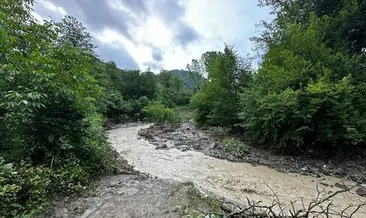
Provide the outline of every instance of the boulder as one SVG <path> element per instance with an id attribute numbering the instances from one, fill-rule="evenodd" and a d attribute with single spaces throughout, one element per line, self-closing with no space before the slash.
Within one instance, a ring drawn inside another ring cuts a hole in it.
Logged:
<path id="1" fill-rule="evenodd" d="M 346 185 L 338 183 L 337 182 L 334 186 L 341 189 L 346 190 L 348 187 Z"/>
<path id="2" fill-rule="evenodd" d="M 168 146 L 165 144 L 162 144 L 158 145 L 154 148 L 157 150 L 163 150 L 168 149 Z"/>
<path id="3" fill-rule="evenodd" d="M 361 186 L 356 190 L 356 192 L 359 196 L 366 197 L 366 184 Z"/>

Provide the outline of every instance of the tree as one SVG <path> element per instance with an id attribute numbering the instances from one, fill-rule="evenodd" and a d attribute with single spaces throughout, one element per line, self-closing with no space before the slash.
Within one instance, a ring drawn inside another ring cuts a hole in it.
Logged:
<path id="1" fill-rule="evenodd" d="M 122 84 L 117 85 L 115 86 L 119 89 L 126 100 L 135 99 L 137 99 L 143 96 L 145 96 L 149 98 L 149 99 L 153 99 L 156 95 L 157 89 L 157 83 L 156 76 L 151 72 L 142 72 L 142 73 L 138 70 L 123 70 L 118 74 L 120 75 Z"/>
<path id="2" fill-rule="evenodd" d="M 187 64 L 187 69 L 189 73 L 189 77 L 193 82 L 193 88 L 194 92 L 196 92 L 200 90 L 202 86 L 202 82 L 201 78 L 203 74 L 204 76 L 204 71 L 203 67 L 200 62 L 196 59 L 193 59 L 191 64 Z"/>
<path id="3" fill-rule="evenodd" d="M 166 71 L 164 70 L 157 75 L 159 89 L 158 90 L 157 99 L 162 102 L 165 106 L 170 107 L 174 107 L 178 105 L 184 105 L 188 103 L 190 95 L 188 95 L 188 92 L 184 89 L 184 85 L 183 80 L 170 71 Z"/>
<path id="4" fill-rule="evenodd" d="M 242 64 L 242 60 L 235 52 L 232 47 L 225 46 L 224 52 L 208 52 L 203 55 L 203 59 L 206 67 L 208 70 L 208 81 L 204 86 L 192 99 L 192 104 L 197 112 L 197 121 L 201 123 L 205 123 L 213 125 L 229 126 L 233 126 L 238 123 L 237 117 L 238 101 L 238 92 L 241 86 L 245 85 L 246 79 L 250 73 L 250 65 L 246 65 Z"/>
<path id="5" fill-rule="evenodd" d="M 0 216 L 25 216 L 36 217 L 46 208 L 50 194 L 73 191 L 79 189 L 88 183 L 91 179 L 108 168 L 105 159 L 108 148 L 101 124 L 101 117 L 97 110 L 95 102 L 101 94 L 101 88 L 90 73 L 95 59 L 86 51 L 69 43 L 58 44 L 54 25 L 51 21 L 40 25 L 31 15 L 32 0 L 3 0 L 0 5 L 0 145 L 0 168 L 2 177 L 0 183 L 1 188 L 0 195 Z"/>
<path id="6" fill-rule="evenodd" d="M 308 0 L 304 1 L 296 0 L 261 0 L 259 5 L 264 6 L 271 7 L 275 18 L 272 23 L 262 22 L 264 29 L 261 37 L 254 37 L 253 40 L 261 44 L 262 47 L 271 43 L 279 43 L 283 35 L 281 30 L 285 29 L 286 25 L 290 23 L 298 24 L 305 28 L 306 28 L 309 23 L 309 19 L 313 13 L 318 17 L 323 17 L 325 22 L 323 33 L 326 37 L 326 45 L 332 48 L 342 49 L 346 52 L 350 52 L 354 54 L 360 54 L 365 47 L 365 33 L 366 35 L 365 18 L 366 2 L 362 0 Z"/>
<path id="7" fill-rule="evenodd" d="M 350 31 L 350 24 L 358 19 L 358 14 L 362 7 L 361 1 L 354 0 L 346 1 L 310 0 L 306 1 L 292 0 L 285 1 L 269 0 L 261 2 L 273 7 L 273 12 L 276 16 L 274 21 L 265 32 L 265 36 L 260 39 L 267 49 L 262 64 L 249 87 L 244 87 L 240 96 L 240 113 L 241 125 L 247 134 L 255 140 L 258 145 L 289 153 L 303 153 L 311 150 L 322 151 L 329 153 L 356 149 L 364 147 L 366 138 L 366 118 L 364 112 L 366 104 L 362 97 L 366 92 L 365 85 L 366 80 L 364 63 L 365 59 L 364 54 L 353 46 L 360 43 L 353 40 L 352 36 L 357 28 Z"/>
<path id="8" fill-rule="evenodd" d="M 65 17 L 61 19 L 61 22 L 55 23 L 55 27 L 57 34 L 58 32 L 58 37 L 57 41 L 59 45 L 65 44 L 66 43 L 70 43 L 75 47 L 83 49 L 86 53 L 88 53 L 92 55 L 96 55 L 94 51 L 95 47 L 92 42 L 92 36 L 86 30 L 82 23 L 79 22 L 75 17 L 68 15 L 65 16 Z"/>

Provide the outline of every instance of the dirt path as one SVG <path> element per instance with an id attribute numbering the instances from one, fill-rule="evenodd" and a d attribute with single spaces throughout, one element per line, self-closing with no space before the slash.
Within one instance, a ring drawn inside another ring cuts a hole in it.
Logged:
<path id="1" fill-rule="evenodd" d="M 274 198 L 274 195 L 269 187 L 273 189 L 282 202 L 289 202 L 297 200 L 296 206 L 300 207 L 300 197 L 304 199 L 305 204 L 311 201 L 316 195 L 317 179 L 314 177 L 291 173 L 282 173 L 264 166 L 255 166 L 245 163 L 236 163 L 214 158 L 197 151 L 189 151 L 183 152 L 177 149 L 161 150 L 156 150 L 154 146 L 147 141 L 138 137 L 138 131 L 151 125 L 142 125 L 140 126 L 132 126 L 109 131 L 109 139 L 112 144 L 123 157 L 139 171 L 144 172 L 162 179 L 170 179 L 181 182 L 193 182 L 195 186 L 202 190 L 237 203 L 243 203 L 247 197 L 256 200 L 261 200 L 267 204 L 271 204 Z M 335 198 L 333 203 L 335 207 L 341 209 L 345 208 L 350 204 L 357 204 L 366 200 L 353 192 L 340 194 Z M 342 183 L 340 179 L 329 176 L 323 176 L 319 184 L 319 188 L 328 194 L 340 189 L 334 185 L 337 183 Z M 358 212 L 358 217 L 366 217 L 366 209 L 364 208 Z M 346 185 L 353 186 L 353 181 L 344 181 Z"/>

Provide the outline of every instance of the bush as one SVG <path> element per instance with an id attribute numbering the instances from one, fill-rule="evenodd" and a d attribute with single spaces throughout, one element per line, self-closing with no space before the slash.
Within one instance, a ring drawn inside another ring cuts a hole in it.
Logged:
<path id="1" fill-rule="evenodd" d="M 124 108 L 123 107 L 124 113 L 128 119 L 139 120 L 141 120 L 145 118 L 145 114 L 142 112 L 143 108 L 145 108 L 149 103 L 149 99 L 145 96 L 143 96 L 137 99 L 130 99 L 128 102 L 127 100 L 126 104 Z"/>
<path id="2" fill-rule="evenodd" d="M 195 121 L 196 121 L 201 124 L 204 124 L 208 122 L 208 115 L 210 114 L 212 106 L 212 102 L 209 98 L 209 97 L 205 91 L 198 91 L 191 99 L 191 106 L 195 111 L 195 118 L 194 116 Z"/>
<path id="3" fill-rule="evenodd" d="M 268 146 L 277 150 L 286 150 L 290 149 L 294 150 L 303 144 L 303 132 L 309 129 L 304 125 L 304 116 L 299 113 L 298 100 L 299 92 L 288 89 L 279 94 L 270 94 L 259 96 L 256 90 L 248 90 L 242 94 L 241 100 L 242 102 L 242 109 L 240 114 L 239 112 L 239 117 L 243 121 L 241 125 L 251 137 L 253 137 L 258 144 L 264 146 Z"/>
<path id="4" fill-rule="evenodd" d="M 168 108 L 158 101 L 153 101 L 147 106 L 143 109 L 143 112 L 147 114 L 146 115 L 148 119 L 150 122 L 163 123 L 165 122 L 172 123 L 174 124 L 179 122 L 179 118 L 177 113 L 174 109 L 170 108 Z"/>
<path id="5" fill-rule="evenodd" d="M 5 163 L 4 159 L 0 156 L 0 217 L 11 217 L 28 216 L 33 217 L 41 214 L 51 205 L 50 198 L 55 194 L 67 194 L 77 192 L 83 190 L 90 181 L 91 177 L 84 167 L 75 162 L 71 162 L 63 166 L 56 169 L 52 169 L 47 166 L 38 166 L 36 167 L 22 162 L 19 166 L 11 163 Z"/>
<path id="6" fill-rule="evenodd" d="M 235 157 L 239 158 L 243 158 L 245 156 L 249 153 L 249 146 L 233 138 L 228 138 L 226 139 L 225 139 L 220 143 L 222 148 L 227 152 L 231 154 Z"/>
<path id="7" fill-rule="evenodd" d="M 24 163 L 17 167 L 12 164 L 6 164 L 3 158 L 0 157 L 0 216 L 4 217 L 21 216 L 25 215 L 34 216 L 44 211 L 49 204 L 47 199 L 48 195 L 48 190 L 50 182 L 50 169 L 42 167 L 33 167 Z"/>
<path id="8" fill-rule="evenodd" d="M 11 216 L 37 213 L 45 208 L 50 194 L 79 190 L 92 179 L 107 169 L 105 158 L 108 148 L 106 138 L 101 125 L 102 119 L 97 108 L 102 109 L 106 107 L 97 104 L 96 100 L 101 99 L 102 89 L 90 73 L 94 58 L 80 48 L 74 46 L 70 43 L 61 44 L 56 42 L 57 33 L 51 23 L 40 24 L 32 18 L 29 5 L 34 1 L 6 0 L 0 6 L 0 23 L 2 24 L 0 42 L 0 52 L 5 58 L 0 58 L 0 154 L 3 158 L 0 162 L 0 196 L 1 216 Z"/>
<path id="9" fill-rule="evenodd" d="M 323 154 L 341 154 L 365 147 L 366 133 L 366 117 L 364 112 L 366 104 L 364 100 L 365 86 L 365 76 L 364 55 L 350 55 L 340 48 L 326 46 L 329 39 L 324 36 L 324 29 L 328 24 L 330 17 L 318 17 L 310 13 L 305 25 L 290 22 L 279 29 L 281 36 L 278 41 L 270 42 L 262 63 L 250 87 L 244 88 L 240 97 L 240 113 L 241 125 L 249 136 L 260 146 L 291 154 L 300 154 L 312 151 Z M 337 19 L 344 16 L 343 11 Z M 346 6 L 343 10 L 348 10 Z"/>
<path id="10" fill-rule="evenodd" d="M 362 117 L 362 113 L 357 108 L 359 98 L 349 76 L 336 83 L 332 83 L 321 80 L 315 83 L 309 83 L 305 89 L 296 91 L 288 89 L 277 94 L 273 93 L 264 94 L 258 89 L 254 88 L 245 90 L 241 96 L 241 112 L 239 115 L 242 121 L 242 126 L 250 136 L 254 138 L 259 145 L 271 148 L 279 151 L 288 153 L 295 152 L 306 152 L 313 149 L 318 150 L 337 152 L 344 151 L 354 148 L 358 145 L 362 145 L 365 141 L 366 122 Z"/>

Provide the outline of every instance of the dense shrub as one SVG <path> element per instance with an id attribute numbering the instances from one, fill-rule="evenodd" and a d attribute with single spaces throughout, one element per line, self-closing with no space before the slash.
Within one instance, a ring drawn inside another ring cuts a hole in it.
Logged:
<path id="1" fill-rule="evenodd" d="M 303 139 L 302 137 L 303 131 L 308 130 L 307 128 L 303 128 L 304 121 L 303 116 L 300 112 L 297 103 L 299 92 L 288 89 L 279 94 L 270 94 L 262 96 L 258 96 L 257 90 L 248 90 L 242 94 L 242 111 L 239 115 L 243 122 L 242 125 L 251 136 L 254 137 L 257 143 L 271 147 L 274 146 L 280 149 L 285 149 L 292 146 L 301 144 Z"/>
<path id="2" fill-rule="evenodd" d="M 145 114 L 143 113 L 143 109 L 148 105 L 150 101 L 148 97 L 144 96 L 141 97 L 137 99 L 130 99 L 130 100 L 126 102 L 124 109 L 124 114 L 126 114 L 129 119 L 136 120 L 141 120 L 145 119 Z"/>
<path id="3" fill-rule="evenodd" d="M 3 158 L 0 162 L 1 204 L 1 216 L 11 216 L 37 213 L 45 209 L 47 198 L 53 193 L 63 193 L 78 190 L 96 176 L 107 169 L 105 158 L 108 148 L 106 140 L 101 124 L 102 119 L 96 103 L 103 91 L 91 74 L 92 64 L 95 59 L 90 54 L 68 42 L 57 43 L 57 33 L 52 23 L 38 24 L 30 14 L 30 5 L 33 1 L 6 0 L 0 4 L 0 72 L 0 154 Z"/>
<path id="4" fill-rule="evenodd" d="M 143 109 L 143 112 L 147 114 L 146 115 L 150 122 L 162 123 L 166 122 L 173 123 L 173 124 L 179 122 L 179 118 L 177 113 L 174 109 L 166 107 L 165 105 L 158 101 L 153 101 L 147 106 Z"/>
<path id="5" fill-rule="evenodd" d="M 349 19 L 353 12 L 348 10 L 353 10 L 345 4 L 338 14 L 334 14 L 334 17 L 316 17 L 312 12 L 308 16 L 307 20 L 304 24 L 294 23 L 286 19 L 287 25 L 278 27 L 275 37 L 281 36 L 276 42 L 268 41 L 268 50 L 264 57 L 263 62 L 249 88 L 244 88 L 240 96 L 240 110 L 239 117 L 242 121 L 241 125 L 249 136 L 253 138 L 257 145 L 292 154 L 296 152 L 301 153 L 311 151 L 323 151 L 328 154 L 334 154 L 344 151 L 350 152 L 357 148 L 364 148 L 366 137 L 366 119 L 364 111 L 366 104 L 362 97 L 365 92 L 365 78 L 361 75 L 366 72 L 362 62 L 364 54 L 349 55 L 343 47 L 327 47 L 327 40 L 324 36 L 324 28 L 333 22 L 343 22 L 342 19 Z"/>
<path id="6" fill-rule="evenodd" d="M 201 124 L 203 124 L 208 123 L 209 117 L 209 115 L 211 111 L 213 102 L 210 98 L 210 97 L 205 90 L 209 88 L 206 85 L 202 90 L 196 93 L 191 99 L 191 106 L 195 111 L 195 121 Z"/>
<path id="7" fill-rule="evenodd" d="M 192 91 L 184 88 L 184 84 L 183 80 L 170 71 L 163 71 L 157 75 L 158 86 L 157 87 L 157 94 L 156 98 L 157 100 L 162 102 L 165 106 L 172 108 L 177 106 L 181 106 L 186 105 L 188 104 L 192 95 Z"/>
<path id="8" fill-rule="evenodd" d="M 0 157 L 0 217 L 7 217 L 27 215 L 34 216 L 46 209 L 49 204 L 48 198 L 48 190 L 50 182 L 50 176 L 51 170 L 43 167 L 32 167 L 31 165 L 22 163 L 18 168 L 12 164 L 6 164 L 3 158 Z"/>
<path id="9" fill-rule="evenodd" d="M 236 139 L 232 138 L 226 138 L 220 143 L 223 150 L 231 154 L 235 157 L 237 158 L 241 158 L 248 154 L 249 152 L 249 146 L 242 142 Z"/>

